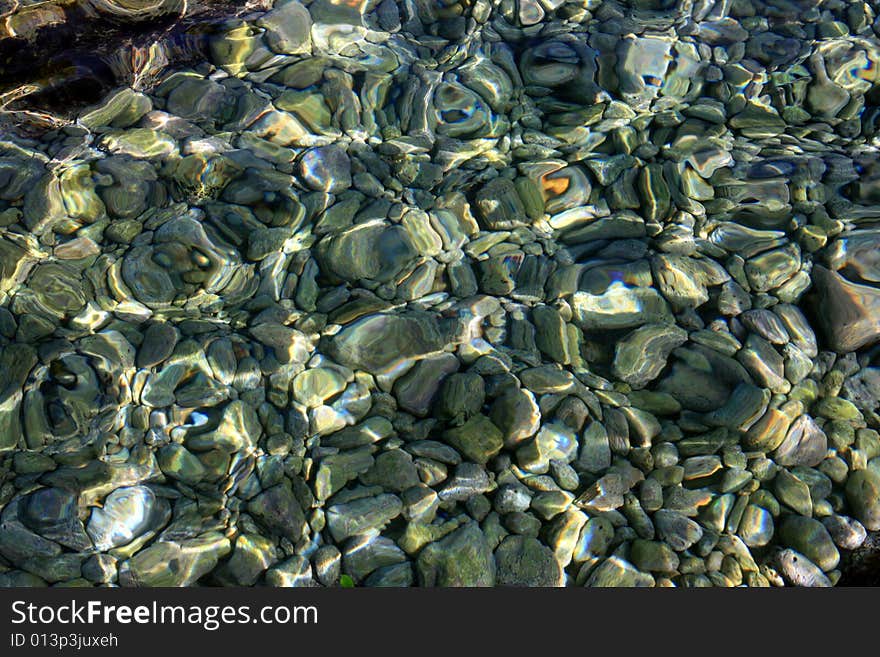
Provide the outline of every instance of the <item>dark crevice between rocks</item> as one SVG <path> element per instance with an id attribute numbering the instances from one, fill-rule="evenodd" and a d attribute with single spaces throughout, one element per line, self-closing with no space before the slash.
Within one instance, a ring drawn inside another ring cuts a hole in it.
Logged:
<path id="1" fill-rule="evenodd" d="M 865 587 L 880 586 L 880 532 L 869 532 L 865 541 L 861 547 L 853 551 L 841 551 L 841 577 L 836 586 Z"/>

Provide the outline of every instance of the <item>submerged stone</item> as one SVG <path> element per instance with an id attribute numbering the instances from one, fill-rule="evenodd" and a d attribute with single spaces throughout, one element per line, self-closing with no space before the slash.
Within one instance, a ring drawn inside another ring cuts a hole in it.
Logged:
<path id="1" fill-rule="evenodd" d="M 658 324 L 652 324 L 638 328 L 621 341 L 617 343 L 613 367 L 614 375 L 636 388 L 641 388 L 659 376 L 665 366 L 669 354 L 687 340 L 687 332 L 675 326 Z"/>
<path id="2" fill-rule="evenodd" d="M 410 362 L 441 351 L 446 344 L 440 325 L 436 317 L 427 313 L 413 312 L 405 314 L 378 314 L 365 317 L 345 327 L 328 342 L 328 352 L 334 359 L 350 368 L 363 370 L 375 374 L 391 371 Z"/>
<path id="3" fill-rule="evenodd" d="M 494 557 L 483 533 L 475 522 L 470 522 L 438 541 L 429 544 L 420 552 L 416 564 L 416 568 L 420 585 L 425 586 L 454 587 L 478 587 L 493 586 L 496 582 L 496 566 Z"/>

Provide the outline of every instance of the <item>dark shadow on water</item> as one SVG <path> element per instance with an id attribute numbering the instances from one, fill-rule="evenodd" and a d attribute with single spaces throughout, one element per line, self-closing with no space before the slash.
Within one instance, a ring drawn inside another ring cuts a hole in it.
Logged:
<path id="1" fill-rule="evenodd" d="M 86 13 L 79 6 L 65 7 L 63 22 L 37 29 L 33 38 L 0 38 L 0 95 L 27 84 L 33 84 L 41 88 L 10 104 L 8 109 L 44 110 L 59 116 L 71 116 L 84 107 L 97 102 L 110 90 L 119 85 L 127 83 L 125 66 L 110 64 L 120 51 L 148 47 L 160 39 L 173 45 L 174 61 L 168 64 L 179 65 L 205 58 L 207 36 L 218 23 L 239 13 L 246 3 L 239 1 L 208 1 L 199 3 L 192 3 L 185 16 L 168 15 L 140 21 L 124 23 Z"/>

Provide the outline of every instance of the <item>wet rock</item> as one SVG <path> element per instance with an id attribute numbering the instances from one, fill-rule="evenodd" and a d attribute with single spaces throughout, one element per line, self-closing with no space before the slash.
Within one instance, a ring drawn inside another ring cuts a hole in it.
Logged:
<path id="1" fill-rule="evenodd" d="M 789 582 L 795 586 L 812 587 L 830 587 L 831 583 L 827 576 L 805 556 L 792 549 L 787 549 L 780 552 L 776 559 L 777 566 L 781 575 Z"/>
<path id="2" fill-rule="evenodd" d="M 584 292 L 577 292 L 572 299 L 572 305 L 578 325 L 585 330 L 613 330 L 637 327 L 649 323 L 672 323 L 672 315 L 664 299 L 652 288 L 629 288 L 624 285 L 611 285 L 603 295 L 594 295 Z"/>
<path id="3" fill-rule="evenodd" d="M 393 279 L 406 267 L 416 259 L 418 251 L 408 232 L 402 226 L 392 226 L 380 221 L 374 221 L 358 224 L 339 233 L 328 240 L 324 249 L 318 251 L 322 268 L 347 281 L 357 281 L 361 279 L 369 279 L 385 282 Z"/>
<path id="4" fill-rule="evenodd" d="M 843 353 L 850 352 L 875 342 L 880 334 L 880 330 L 875 319 L 880 308 L 880 291 L 872 287 L 847 281 L 838 273 L 818 265 L 813 268 L 813 280 L 817 294 L 818 303 L 821 310 L 817 315 L 830 346 L 834 350 Z"/>
<path id="5" fill-rule="evenodd" d="M 648 325 L 638 328 L 616 345 L 613 369 L 615 376 L 638 389 L 657 378 L 665 366 L 669 354 L 687 340 L 687 332 L 675 326 L 661 325 Z"/>
<path id="6" fill-rule="evenodd" d="M 822 570 L 827 572 L 838 566 L 840 556 L 827 530 L 818 520 L 791 515 L 786 517 L 781 524 L 779 530 L 779 538 L 785 545 L 802 554 Z"/>
<path id="7" fill-rule="evenodd" d="M 586 581 L 585 586 L 590 587 L 619 587 L 636 588 L 653 587 L 655 583 L 654 577 L 637 569 L 633 564 L 619 557 L 612 556 L 602 562 L 592 573 Z"/>
<path id="8" fill-rule="evenodd" d="M 774 456 L 775 461 L 782 466 L 795 466 L 800 465 L 812 467 L 817 465 L 825 458 L 828 445 L 826 435 L 809 415 L 802 415 L 792 423 L 783 441 L 776 449 Z"/>
<path id="9" fill-rule="evenodd" d="M 96 584 L 111 584 L 117 582 L 117 559 L 111 555 L 99 554 L 88 558 L 82 564 L 81 573 L 87 580 Z"/>
<path id="10" fill-rule="evenodd" d="M 412 360 L 418 360 L 441 350 L 446 344 L 437 319 L 423 312 L 397 315 L 385 314 L 370 315 L 347 326 L 328 343 L 328 353 L 336 360 L 348 367 L 374 373 L 380 373 Z"/>
<path id="11" fill-rule="evenodd" d="M 835 544 L 840 548 L 847 550 L 854 550 L 860 547 L 865 541 L 867 533 L 863 525 L 855 519 L 844 516 L 836 515 L 824 517 L 821 521 L 825 527 Z"/>
<path id="12" fill-rule="evenodd" d="M 661 509 L 654 514 L 654 521 L 659 537 L 674 550 L 682 551 L 687 549 L 703 537 L 703 529 L 698 523 L 675 511 Z"/>
<path id="13" fill-rule="evenodd" d="M 610 467 L 612 456 L 608 434 L 604 425 L 599 422 L 591 422 L 584 431 L 580 439 L 580 449 L 575 465 L 589 472 L 600 472 Z"/>
<path id="14" fill-rule="evenodd" d="M 448 420 L 456 424 L 460 424 L 481 411 L 485 400 L 485 385 L 482 377 L 475 373 L 468 373 L 453 374 L 442 382 L 437 400 L 434 406 L 434 414 L 439 418 Z"/>
<path id="15" fill-rule="evenodd" d="M 578 444 L 573 432 L 563 425 L 548 423 L 542 427 L 533 440 L 518 448 L 516 454 L 519 465 L 526 471 L 540 474 L 549 471 L 551 460 L 558 460 L 564 463 L 573 459 L 577 452 Z"/>
<path id="16" fill-rule="evenodd" d="M 215 568 L 219 560 L 230 552 L 231 548 L 229 539 L 215 532 L 179 542 L 160 541 L 151 545 L 120 565 L 119 572 L 119 581 L 122 586 L 153 587 L 181 587 L 193 585 Z"/>
<path id="17" fill-rule="evenodd" d="M 474 522 L 469 522 L 445 537 L 426 546 L 419 554 L 416 564 L 419 585 L 424 586 L 457 587 L 476 587 L 493 586 L 496 582 L 496 564 L 491 550 L 479 526 Z"/>
<path id="18" fill-rule="evenodd" d="M 875 531 L 880 530 L 880 477 L 871 470 L 857 470 L 850 475 L 846 484 L 846 497 L 851 507 L 853 516 L 863 524 L 868 531 Z"/>
<path id="19" fill-rule="evenodd" d="M 313 190 L 331 193 L 340 193 L 351 186 L 351 162 L 345 150 L 335 145 L 312 149 L 306 152 L 300 161 L 300 174 L 307 185 Z"/>
<path id="20" fill-rule="evenodd" d="M 496 567 L 496 586 L 526 586 L 557 587 L 563 585 L 563 572 L 552 551 L 535 539 L 522 536 L 510 536 L 503 541 L 494 552 Z"/>
<path id="21" fill-rule="evenodd" d="M 64 546 L 76 550 L 84 550 L 92 547 L 92 541 L 86 533 L 82 523 L 79 519 L 77 496 L 72 493 L 58 488 L 41 488 L 22 499 L 18 506 L 18 516 L 22 523 L 28 528 L 47 539 L 59 543 Z"/>
<path id="22" fill-rule="evenodd" d="M 366 579 L 365 585 L 371 587 L 408 587 L 413 585 L 414 578 L 412 565 L 408 562 L 383 567 L 376 570 Z"/>
<path id="23" fill-rule="evenodd" d="M 276 7 L 259 18 L 257 24 L 266 30 L 264 38 L 267 44 L 274 52 L 292 55 L 309 53 L 311 49 L 310 44 L 310 30 L 312 22 L 308 10 L 296 0 L 292 0 Z"/>
<path id="24" fill-rule="evenodd" d="M 534 396 L 530 391 L 511 387 L 499 396 L 493 403 L 490 409 L 490 417 L 495 425 L 502 430 L 505 445 L 512 446 L 521 443 L 537 432 L 540 426 L 541 415 Z"/>
<path id="25" fill-rule="evenodd" d="M 12 585 L 279 586 L 540 585 L 654 586 L 831 585 L 870 561 L 880 523 L 877 416 L 880 381 L 872 349 L 878 341 L 880 167 L 865 146 L 875 139 L 877 49 L 868 37 L 872 13 L 831 3 L 780 23 L 781 9 L 760 3 L 696 4 L 684 21 L 653 0 L 628 8 L 547 0 L 413 4 L 285 0 L 247 8 L 190 3 L 180 17 L 176 1 L 89 0 L 88 5 L 1 1 L 0 54 L 6 76 L 0 120 L 0 478 L 0 583 Z M 103 28 L 65 39 L 86 14 Z"/>
<path id="26" fill-rule="evenodd" d="M 447 430 L 444 434 L 444 441 L 453 447 L 468 459 L 480 464 L 484 464 L 501 450 L 504 444 L 503 435 L 500 429 L 485 415 L 475 415 L 460 427 Z"/>
<path id="27" fill-rule="evenodd" d="M 349 540 L 342 554 L 343 564 L 343 570 L 357 581 L 362 581 L 378 569 L 406 562 L 406 554 L 389 538 L 368 535 L 355 537 Z"/>
<path id="28" fill-rule="evenodd" d="M 357 448 L 330 455 L 321 460 L 315 477 L 314 489 L 316 497 L 320 500 L 326 500 L 343 488 L 348 482 L 369 471 L 374 467 L 375 460 L 369 447 Z M 372 473 L 371 479 L 381 478 L 383 473 L 389 473 L 385 467 Z M 395 462 L 396 457 L 391 457 L 390 461 Z"/>
<path id="29" fill-rule="evenodd" d="M 420 480 L 411 456 L 403 450 L 396 449 L 378 455 L 370 469 L 363 473 L 360 478 L 365 485 L 378 485 L 389 491 L 402 492 L 419 484 Z"/>
<path id="30" fill-rule="evenodd" d="M 344 390 L 346 386 L 345 378 L 337 371 L 327 368 L 314 368 L 305 371 L 296 376 L 292 382 L 291 393 L 296 400 L 308 407 L 313 408 L 323 405 L 327 401 L 333 398 Z"/>
<path id="31" fill-rule="evenodd" d="M 439 417 L 454 417 L 458 414 L 454 406 L 458 403 L 455 398 L 458 393 L 452 388 L 445 385 L 448 376 L 458 370 L 460 364 L 453 354 L 443 354 L 433 358 L 427 358 L 419 362 L 406 374 L 395 382 L 395 394 L 401 408 L 417 416 L 426 416 L 433 408 Z M 465 393 L 468 405 L 472 407 L 478 404 L 476 411 L 482 406 L 480 397 Z M 482 385 L 482 378 L 477 376 L 478 385 Z M 435 403 L 440 389 L 442 396 Z M 473 376 L 464 380 L 471 381 Z"/>
<path id="32" fill-rule="evenodd" d="M 631 549 L 630 560 L 641 571 L 665 573 L 673 573 L 677 571 L 679 566 L 679 556 L 666 544 L 661 542 L 638 539 L 633 542 Z"/>
<path id="33" fill-rule="evenodd" d="M 302 508 L 288 485 L 284 483 L 280 483 L 265 490 L 248 503 L 248 511 L 268 530 L 295 543 L 303 534 L 305 523 L 305 519 Z"/>
<path id="34" fill-rule="evenodd" d="M 751 503 L 744 511 L 738 527 L 737 533 L 743 541 L 748 547 L 761 547 L 769 543 L 773 537 L 775 528 L 773 517 L 770 512 L 766 509 Z"/>
<path id="35" fill-rule="evenodd" d="M 160 529 L 170 516 L 170 509 L 165 501 L 157 498 L 150 488 L 143 486 L 119 488 L 106 497 L 101 508 L 97 508 L 92 511 L 86 530 L 98 550 L 105 551 L 128 543 L 139 536 L 151 535 Z"/>
<path id="36" fill-rule="evenodd" d="M 265 577 L 265 581 L 268 586 L 297 588 L 300 587 L 309 587 L 313 586 L 313 582 L 312 569 L 307 559 L 301 556 L 295 556 L 280 563 L 266 571 Z"/>
<path id="37" fill-rule="evenodd" d="M 174 326 L 160 321 L 151 325 L 144 333 L 144 339 L 137 353 L 137 359 L 136 363 L 139 368 L 150 368 L 166 360 L 173 352 L 178 340 L 178 333 Z"/>
<path id="38" fill-rule="evenodd" d="M 491 230 L 500 230 L 514 228 L 525 223 L 525 208 L 511 180 L 496 178 L 480 189 L 476 197 L 476 206 L 487 228 Z"/>
<path id="39" fill-rule="evenodd" d="M 401 513 L 402 505 L 400 498 L 390 494 L 383 494 L 373 497 L 367 497 L 344 503 L 333 505 L 328 508 L 326 514 L 328 529 L 334 540 L 338 542 L 355 535 L 384 527 L 386 523 L 395 518 Z"/>
<path id="40" fill-rule="evenodd" d="M 275 548 L 273 543 L 260 535 L 252 534 L 242 534 L 236 538 L 230 558 L 223 565 L 218 574 L 221 579 L 228 580 L 229 584 L 241 586 L 252 586 L 263 572 L 275 562 Z"/>
<path id="41" fill-rule="evenodd" d="M 455 501 L 469 501 L 483 493 L 492 490 L 493 485 L 486 470 L 474 463 L 465 462 L 456 466 L 454 473 L 439 493 L 439 499 L 444 502 Z"/>

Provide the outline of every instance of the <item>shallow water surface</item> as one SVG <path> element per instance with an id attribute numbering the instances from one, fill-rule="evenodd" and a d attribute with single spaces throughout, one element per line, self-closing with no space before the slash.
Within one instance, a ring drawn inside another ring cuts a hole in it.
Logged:
<path id="1" fill-rule="evenodd" d="M 0 7 L 0 395 L 0 585 L 245 586 L 563 586 L 826 586 L 859 581 L 847 573 L 880 528 L 880 371 L 875 360 L 880 333 L 880 167 L 877 163 L 879 25 L 874 4 L 842 1 L 291 0 L 189 4 L 173 0 L 19 1 Z"/>

